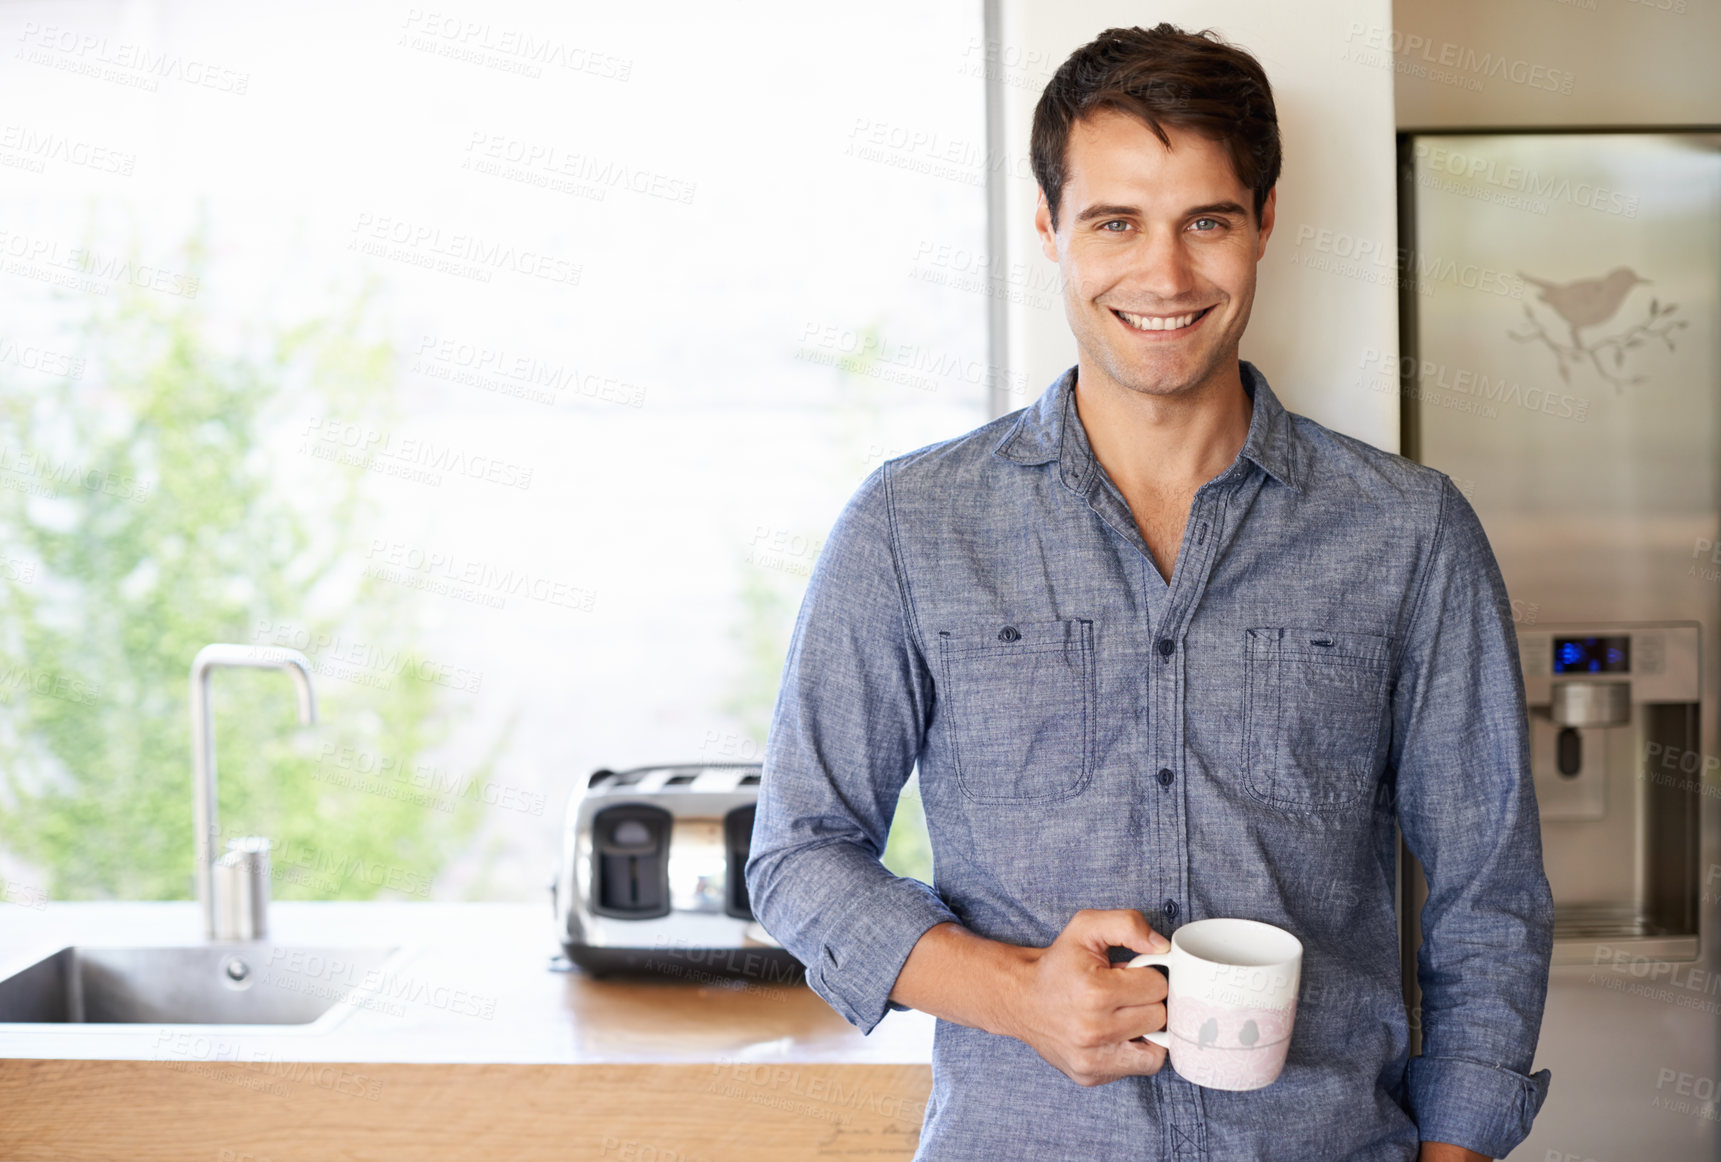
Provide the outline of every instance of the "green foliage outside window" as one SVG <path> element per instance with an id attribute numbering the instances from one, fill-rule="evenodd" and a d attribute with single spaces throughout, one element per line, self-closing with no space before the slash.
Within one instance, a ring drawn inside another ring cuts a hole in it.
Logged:
<path id="1" fill-rule="evenodd" d="M 426 897 L 436 875 L 469 841 L 498 744 L 478 768 L 449 773 L 430 760 L 453 726 L 445 689 L 417 676 L 412 594 L 358 574 L 361 468 L 299 457 L 289 434 L 305 415 L 386 415 L 393 403 L 395 352 L 367 330 L 373 304 L 365 294 L 301 325 L 233 336 L 219 330 L 201 299 L 164 296 L 118 282 L 110 299 L 90 298 L 67 341 L 86 358 L 80 376 L 0 375 L 0 730 L 0 850 L 41 882 L 22 886 L 52 899 L 175 899 L 192 895 L 193 835 L 188 669 L 199 647 L 214 641 L 306 647 L 316 667 L 321 724 L 301 731 L 288 677 L 272 670 L 217 670 L 213 678 L 222 837 L 257 833 L 272 838 L 276 898 L 350 899 Z M 316 643 L 364 642 L 361 664 L 334 667 Z M 200 242 L 187 243 L 181 269 L 204 273 Z"/>

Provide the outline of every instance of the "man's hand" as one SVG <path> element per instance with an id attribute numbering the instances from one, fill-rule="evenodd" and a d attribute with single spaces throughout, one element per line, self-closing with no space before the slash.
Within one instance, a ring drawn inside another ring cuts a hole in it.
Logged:
<path id="1" fill-rule="evenodd" d="M 1109 947 L 1122 946 L 1141 952 L 1168 950 L 1169 943 L 1153 931 L 1138 911 L 1079 911 L 1050 947 L 1037 952 L 1026 964 L 1027 981 L 1017 1008 L 1018 1037 L 1077 1084 L 1087 1086 L 1102 1085 L 1126 1076 L 1157 1074 L 1167 1056 L 1164 1048 L 1134 1039 L 1165 1027 L 1167 982 L 1162 973 L 1110 963 Z"/>
<path id="2" fill-rule="evenodd" d="M 1456 1145 L 1437 1142 L 1422 1142 L 1418 1162 L 1489 1162 L 1488 1156 Z"/>
<path id="3" fill-rule="evenodd" d="M 1152 930 L 1138 911 L 1079 911 L 1048 949 L 1024 948 L 987 940 L 953 923 L 939 924 L 920 937 L 890 993 L 892 1000 L 949 1021 L 1020 1039 L 1077 1084 L 1091 1087 L 1127 1076 L 1155 1074 L 1164 1064 L 1165 1050 L 1134 1038 L 1165 1027 L 1167 983 L 1162 973 L 1110 963 L 1109 947 L 1120 946 L 1142 952 L 1167 950 L 1169 943 Z"/>

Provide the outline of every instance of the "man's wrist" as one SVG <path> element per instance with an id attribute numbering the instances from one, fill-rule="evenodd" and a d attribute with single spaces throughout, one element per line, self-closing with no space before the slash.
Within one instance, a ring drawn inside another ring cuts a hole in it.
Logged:
<path id="1" fill-rule="evenodd" d="M 969 986 L 976 990 L 974 998 L 978 1027 L 989 1033 L 1021 1039 L 1029 1024 L 1024 1009 L 1033 999 L 1032 976 L 1033 966 L 1044 950 L 1018 946 L 982 937 L 965 928 L 956 930 L 973 967 L 979 969 L 968 977 Z"/>
<path id="2" fill-rule="evenodd" d="M 958 1024 L 1012 1037 L 1027 1027 L 1023 1019 L 1023 1006 L 1032 998 L 1031 966 L 1043 950 L 1019 947 L 981 937 L 957 923 L 945 922 L 928 929 L 913 947 L 890 994 L 892 1001 Z"/>
<path id="3" fill-rule="evenodd" d="M 1032 976 L 1037 962 L 1046 950 L 992 942 L 991 954 L 996 957 L 999 969 L 997 977 L 1001 985 L 995 997 L 995 1008 L 987 1027 L 987 1031 L 1025 1041 L 1023 1034 L 1028 1023 L 1023 1011 L 1033 998 Z"/>
<path id="4" fill-rule="evenodd" d="M 1421 1145 L 1418 1162 L 1490 1162 L 1489 1156 L 1463 1147 L 1448 1143 L 1424 1141 Z"/>

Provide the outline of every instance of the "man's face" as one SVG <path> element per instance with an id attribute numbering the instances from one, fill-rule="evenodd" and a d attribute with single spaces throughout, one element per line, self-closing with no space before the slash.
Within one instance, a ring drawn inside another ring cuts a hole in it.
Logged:
<path id="1" fill-rule="evenodd" d="M 1241 184 L 1223 147 L 1203 137 L 1168 127 L 1169 149 L 1137 118 L 1106 109 L 1072 126 L 1058 229 L 1054 233 L 1042 193 L 1035 219 L 1046 257 L 1058 262 L 1063 276 L 1066 313 L 1080 349 L 1082 373 L 1102 374 L 1128 390 L 1162 396 L 1188 392 L 1235 377 L 1239 341 L 1248 321 L 1256 283 L 1256 268 L 1272 229 L 1276 191 L 1269 193 L 1258 225 L 1252 216 L 1252 193 Z"/>

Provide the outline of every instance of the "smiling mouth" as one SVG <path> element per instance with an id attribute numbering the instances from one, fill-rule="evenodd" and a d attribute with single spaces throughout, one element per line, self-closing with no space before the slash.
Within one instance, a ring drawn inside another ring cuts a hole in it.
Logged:
<path id="1" fill-rule="evenodd" d="M 1141 315 L 1128 313 L 1112 308 L 1112 312 L 1132 330 L 1143 333 L 1176 333 L 1188 331 L 1200 322 L 1214 308 L 1208 307 L 1198 311 L 1176 315 Z"/>

